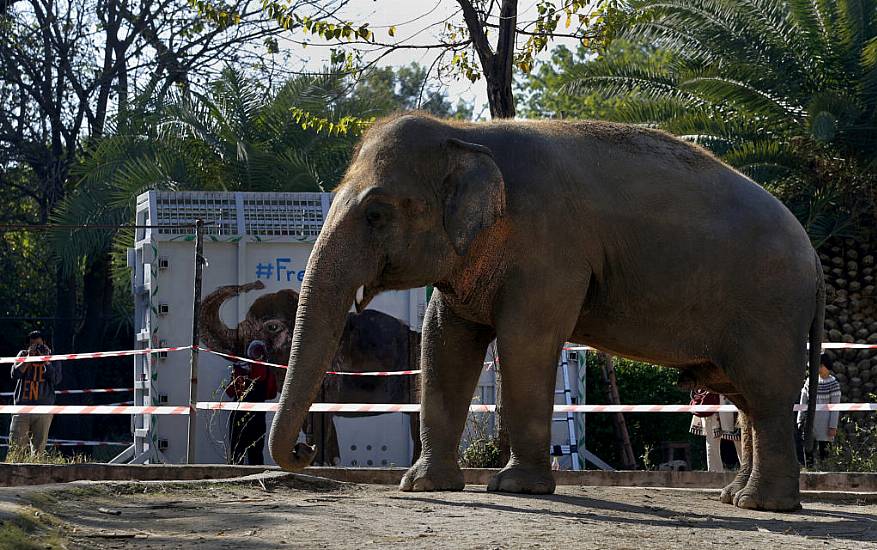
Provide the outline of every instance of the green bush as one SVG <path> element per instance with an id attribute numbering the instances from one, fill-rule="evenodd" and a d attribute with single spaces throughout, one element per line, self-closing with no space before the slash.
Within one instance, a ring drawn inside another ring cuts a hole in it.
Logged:
<path id="1" fill-rule="evenodd" d="M 692 469 L 704 468 L 705 462 L 704 439 L 688 433 L 692 415 L 679 413 L 624 413 L 631 443 L 639 466 L 654 468 L 663 461 L 660 451 L 660 443 L 667 441 L 687 441 L 691 443 Z M 623 404 L 687 404 L 690 399 L 689 391 L 677 387 L 678 374 L 676 370 L 628 360 L 616 358 L 615 367 L 620 399 Z M 615 467 L 621 467 L 622 463 L 616 442 L 611 413 L 598 413 L 586 415 L 586 442 L 589 450 Z M 607 404 L 606 386 L 603 380 L 598 356 L 589 352 L 587 372 L 587 404 Z"/>
<path id="2" fill-rule="evenodd" d="M 841 418 L 835 440 L 830 446 L 828 458 L 819 465 L 819 469 L 825 471 L 864 472 L 877 472 L 877 430 L 877 426 L 866 419 L 861 420 L 848 416 Z"/>
<path id="3" fill-rule="evenodd" d="M 496 438 L 480 438 L 470 442 L 470 444 L 463 451 L 460 458 L 461 467 L 474 468 L 497 468 L 501 467 L 499 450 Z"/>

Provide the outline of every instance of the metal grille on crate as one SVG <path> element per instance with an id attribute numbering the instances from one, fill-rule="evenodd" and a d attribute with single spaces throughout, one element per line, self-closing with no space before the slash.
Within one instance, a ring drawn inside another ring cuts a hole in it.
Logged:
<path id="1" fill-rule="evenodd" d="M 248 193 L 204 192 L 155 192 L 155 209 L 153 223 L 170 226 L 189 224 L 199 218 L 205 220 L 205 234 L 219 237 L 245 235 L 256 237 L 284 237 L 305 240 L 315 240 L 323 224 L 324 210 L 324 197 L 319 193 Z M 158 229 L 158 235 L 166 236 L 187 234 L 188 230 L 176 226 Z"/>

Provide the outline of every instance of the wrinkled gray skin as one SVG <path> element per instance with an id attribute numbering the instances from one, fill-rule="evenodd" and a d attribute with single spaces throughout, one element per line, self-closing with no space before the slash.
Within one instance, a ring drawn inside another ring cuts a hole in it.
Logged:
<path id="1" fill-rule="evenodd" d="M 804 367 L 808 335 L 818 358 L 824 300 L 819 262 L 802 227 L 785 207 L 762 188 L 702 150 L 654 130 L 599 122 L 521 121 L 456 124 L 413 113 L 380 121 L 364 136 L 337 194 L 309 261 L 302 287 L 287 377 L 270 438 L 271 456 L 286 470 L 299 471 L 309 463 L 314 449 L 293 441 L 339 340 L 348 308 L 364 285 L 360 307 L 380 291 L 436 284 L 426 315 L 422 346 L 422 455 L 403 477 L 401 488 L 408 491 L 462 490 L 464 482 L 455 454 L 488 343 L 496 336 L 503 363 L 503 393 L 512 459 L 489 483 L 489 491 L 548 494 L 554 490 L 548 452 L 556 359 L 565 340 L 585 343 L 617 355 L 679 368 L 681 384 L 703 386 L 728 396 L 743 412 L 744 438 L 740 475 L 722 492 L 722 500 L 746 508 L 789 510 L 799 507 L 798 468 L 794 449 L 792 412 Z"/>

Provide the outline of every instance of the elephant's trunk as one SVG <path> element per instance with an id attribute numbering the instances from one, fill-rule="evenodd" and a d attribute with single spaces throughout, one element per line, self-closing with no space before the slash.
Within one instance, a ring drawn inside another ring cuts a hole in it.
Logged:
<path id="1" fill-rule="evenodd" d="M 302 284 L 291 347 L 288 370 L 283 385 L 278 411 L 274 418 L 269 438 L 269 447 L 271 455 L 277 464 L 288 471 L 299 471 L 308 466 L 315 455 L 316 448 L 296 442 L 307 414 L 319 391 L 322 380 L 336 352 L 349 310 L 354 300 L 357 288 L 370 279 L 363 274 L 369 261 L 355 253 L 357 246 L 338 246 L 340 239 L 325 230 L 317 242 L 308 264 Z M 343 253 L 343 261 L 338 260 Z"/>

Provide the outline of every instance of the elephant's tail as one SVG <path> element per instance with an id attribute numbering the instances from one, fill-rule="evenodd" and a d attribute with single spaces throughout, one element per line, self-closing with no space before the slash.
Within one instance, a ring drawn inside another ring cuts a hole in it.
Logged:
<path id="1" fill-rule="evenodd" d="M 814 252 L 816 257 L 817 281 L 816 307 L 814 317 L 811 324 L 808 337 L 809 345 L 809 371 L 807 411 L 805 425 L 806 449 L 812 452 L 813 440 L 813 430 L 818 391 L 818 376 L 823 338 L 825 311 L 825 298 L 826 294 L 822 266 L 818 254 Z"/>

